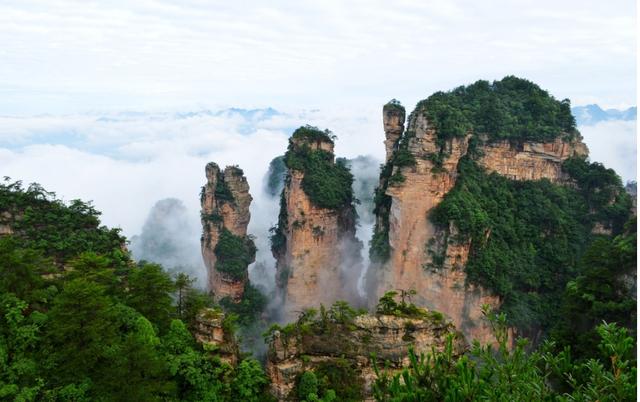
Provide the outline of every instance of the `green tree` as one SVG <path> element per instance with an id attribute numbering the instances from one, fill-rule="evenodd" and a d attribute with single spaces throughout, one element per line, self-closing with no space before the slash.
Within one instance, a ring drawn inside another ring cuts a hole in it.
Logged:
<path id="1" fill-rule="evenodd" d="M 37 312 L 33 312 L 27 315 L 28 304 L 24 301 L 19 299 L 12 294 L 6 293 L 0 296 L 0 399 L 22 401 L 35 400 L 40 393 L 44 385 L 44 380 L 39 371 L 38 361 L 35 357 L 35 353 L 41 342 L 40 335 L 41 327 L 45 318 L 43 314 Z"/>
<path id="2" fill-rule="evenodd" d="M 127 304 L 134 308 L 138 311 L 162 331 L 168 326 L 175 310 L 173 303 L 172 294 L 175 290 L 175 286 L 169 274 L 164 271 L 160 265 L 146 262 L 140 262 L 136 268 L 131 271 L 128 277 L 128 285 L 129 289 L 127 297 Z"/>
<path id="3" fill-rule="evenodd" d="M 45 335 L 48 340 L 47 348 L 43 350 L 50 380 L 54 386 L 61 386 L 80 383 L 87 379 L 96 379 L 102 367 L 108 364 L 112 345 L 118 344 L 117 327 L 114 315 L 113 302 L 105 293 L 105 287 L 82 278 L 77 278 L 66 283 L 62 291 L 54 300 L 45 331 Z"/>

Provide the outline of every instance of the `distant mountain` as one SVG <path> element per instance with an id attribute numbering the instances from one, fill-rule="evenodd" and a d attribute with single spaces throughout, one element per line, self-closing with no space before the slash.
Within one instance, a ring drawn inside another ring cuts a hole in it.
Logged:
<path id="1" fill-rule="evenodd" d="M 598 104 L 591 104 L 589 105 L 573 107 L 572 112 L 576 119 L 577 124 L 580 126 L 594 125 L 602 121 L 617 120 L 623 120 L 627 121 L 636 120 L 637 116 L 637 107 L 631 107 L 625 110 L 609 109 L 603 110 Z"/>

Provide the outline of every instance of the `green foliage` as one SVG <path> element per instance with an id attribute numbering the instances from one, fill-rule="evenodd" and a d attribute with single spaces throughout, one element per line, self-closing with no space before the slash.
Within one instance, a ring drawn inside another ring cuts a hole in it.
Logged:
<path id="1" fill-rule="evenodd" d="M 317 335 L 322 334 L 330 334 L 345 331 L 349 331 L 353 329 L 353 322 L 356 317 L 367 313 L 365 309 L 355 309 L 344 301 L 337 301 L 328 309 L 322 304 L 319 311 L 315 309 L 307 309 L 301 312 L 296 322 L 289 323 L 283 327 L 277 324 L 273 324 L 263 335 L 264 339 L 267 344 L 273 340 L 275 331 L 280 332 L 281 337 L 286 345 L 289 338 L 295 337 L 300 338 L 305 335 L 313 334 Z"/>
<path id="2" fill-rule="evenodd" d="M 267 298 L 255 287 L 248 282 L 246 282 L 242 298 L 239 303 L 234 303 L 228 296 L 220 300 L 221 305 L 227 312 L 238 315 L 238 323 L 242 326 L 249 326 L 257 321 L 267 304 Z"/>
<path id="3" fill-rule="evenodd" d="M 482 346 L 476 341 L 469 355 L 454 356 L 453 339 L 449 336 L 444 351 L 438 351 L 434 347 L 430 353 L 417 355 L 413 350 L 409 351 L 410 367 L 395 375 L 379 370 L 374 357 L 377 378 L 372 389 L 377 401 L 472 401 L 479 400 L 502 401 L 634 401 L 636 390 L 636 370 L 633 358 L 633 341 L 624 330 L 613 324 L 603 324 L 598 327 L 601 354 L 599 359 L 592 359 L 583 363 L 572 361 L 568 348 L 557 354 L 552 353 L 553 345 L 547 344 L 530 354 L 526 352 L 527 340 L 519 339 L 512 350 L 507 345 L 507 332 L 506 316 L 489 315 L 498 341 L 497 351 L 489 345 Z"/>
<path id="4" fill-rule="evenodd" d="M 0 237 L 0 293 L 5 294 L 10 293 L 23 300 L 34 301 L 40 298 L 38 294 L 44 285 L 45 281 L 41 275 L 56 271 L 49 260 L 45 259 L 40 251 L 20 247 L 22 242 L 18 239 L 12 236 Z"/>
<path id="5" fill-rule="evenodd" d="M 558 101 L 538 86 L 530 81 L 512 76 L 508 76 L 492 83 L 481 80 L 467 86 L 462 86 L 448 92 L 438 92 L 418 103 L 415 110 L 419 113 L 425 113 L 430 121 L 436 126 L 439 139 L 443 141 L 455 137 L 461 137 L 472 131 L 479 134 L 488 134 L 491 140 L 500 140 L 505 139 L 521 141 L 551 141 L 562 135 L 574 136 L 577 132 L 575 120 L 571 113 L 569 99 Z"/>
<path id="6" fill-rule="evenodd" d="M 313 395 L 317 397 L 318 391 L 318 380 L 316 376 L 313 371 L 305 371 L 300 377 L 297 384 L 296 389 L 299 400 L 305 400 L 310 399 L 309 396 Z"/>
<path id="7" fill-rule="evenodd" d="M 629 280 L 636 272 L 637 245 L 636 222 L 635 218 L 627 223 L 625 232 L 613 239 L 605 238 L 596 239 L 589 247 L 580 261 L 580 275 L 567 283 L 560 310 L 563 317 L 571 317 L 570 320 L 560 320 L 552 333 L 552 338 L 561 346 L 571 346 L 575 356 L 582 358 L 597 357 L 597 325 L 603 321 L 611 321 L 628 328 L 635 334 L 636 322 L 636 301 Z"/>
<path id="8" fill-rule="evenodd" d="M 381 166 L 380 179 L 380 185 L 375 189 L 374 202 L 374 213 L 377 217 L 374 228 L 372 238 L 370 242 L 369 256 L 372 263 L 384 263 L 389 259 L 391 252 L 391 248 L 389 242 L 389 216 L 392 199 L 386 193 L 392 173 L 393 167 L 391 162 Z"/>
<path id="9" fill-rule="evenodd" d="M 100 224 L 99 218 L 100 214 L 90 203 L 85 203 L 79 200 L 72 200 L 68 206 L 60 200 L 55 199 L 55 194 L 47 191 L 37 184 L 32 184 L 25 189 L 20 181 L 10 182 L 5 176 L 5 183 L 0 185 L 0 210 L 11 215 L 8 222 L 14 231 L 16 236 L 26 248 L 41 250 L 46 255 L 52 257 L 59 262 L 63 262 L 83 251 L 92 251 L 103 254 L 109 253 L 116 255 L 122 259 L 126 258 L 121 248 L 125 240 L 119 233 L 119 229 L 108 229 Z"/>
<path id="10" fill-rule="evenodd" d="M 213 354 L 205 351 L 195 342 L 185 323 L 192 325 L 196 315 L 203 307 L 212 305 L 210 297 L 192 288 L 193 280 L 185 275 L 178 275 L 175 282 L 159 265 L 142 262 L 135 265 L 121 249 L 122 239 L 113 243 L 113 248 L 98 253 L 91 242 L 71 243 L 69 250 L 60 250 L 48 243 L 47 238 L 28 230 L 0 238 L 0 400 L 66 400 L 81 401 L 176 400 L 199 401 L 269 400 L 265 387 L 267 380 L 258 362 L 246 358 L 235 368 L 223 363 Z M 39 214 L 55 213 L 59 219 L 76 219 L 60 201 L 38 199 L 40 192 L 24 191 L 17 186 L 7 189 L 6 185 L 0 193 L 0 204 L 13 206 L 12 213 L 21 216 L 21 209 L 38 203 Z M 109 231 L 103 228 L 79 225 L 76 229 L 80 234 L 70 233 L 71 238 L 98 238 Z M 62 225 L 61 229 L 73 231 L 73 227 Z"/>
<path id="11" fill-rule="evenodd" d="M 217 201 L 222 201 L 233 202 L 234 198 L 232 193 L 230 189 L 224 179 L 222 172 L 219 172 L 217 179 L 216 184 L 214 191 L 214 196 Z"/>
<path id="12" fill-rule="evenodd" d="M 318 365 L 315 370 L 315 374 L 318 379 L 320 393 L 327 394 L 329 390 L 334 392 L 338 401 L 362 401 L 364 384 L 355 367 L 355 364 L 346 359 L 337 359 L 331 361 L 323 362 Z"/>
<path id="13" fill-rule="evenodd" d="M 629 214 L 624 204 L 620 207 L 617 201 L 610 205 L 601 200 L 597 202 L 588 199 L 583 188 L 583 181 L 578 180 L 578 189 L 553 184 L 546 180 L 532 181 L 514 181 L 494 173 L 489 175 L 468 157 L 461 160 L 458 167 L 459 175 L 455 186 L 431 213 L 430 220 L 446 230 L 452 222 L 460 234 L 451 241 L 471 241 L 470 257 L 465 268 L 469 282 L 482 285 L 501 297 L 503 301 L 502 310 L 508 313 L 511 323 L 522 330 L 546 330 L 561 318 L 556 307 L 567 282 L 578 275 L 578 260 L 592 239 L 591 231 L 596 221 L 606 217 L 605 225 L 611 225 Z M 623 192 L 618 179 L 608 173 L 590 182 L 590 193 L 617 186 L 618 194 Z M 601 170 L 597 164 L 589 164 L 583 160 L 571 161 L 588 172 Z M 616 214 L 602 214 L 600 208 L 604 204 L 616 210 Z"/>
<path id="14" fill-rule="evenodd" d="M 625 191 L 620 178 L 613 169 L 608 169 L 598 162 L 590 163 L 585 158 L 575 157 L 566 160 L 563 164 L 563 169 L 576 183 L 581 194 L 593 215 L 594 221 L 603 222 L 616 233 L 620 232 L 629 217 L 632 201 L 630 195 Z"/>
<path id="15" fill-rule="evenodd" d="M 433 317 L 430 314 L 434 313 L 441 314 L 436 312 L 429 312 L 426 310 L 418 307 L 410 302 L 410 297 L 416 294 L 415 290 L 406 291 L 401 289 L 400 294 L 395 291 L 388 291 L 380 298 L 376 308 L 376 314 L 392 315 L 400 317 L 415 318 L 422 318 Z M 401 300 L 398 304 L 395 299 L 399 294 Z M 442 318 L 436 321 L 443 321 L 443 316 Z"/>
<path id="16" fill-rule="evenodd" d="M 128 277 L 128 283 L 129 291 L 127 295 L 127 304 L 135 309 L 161 330 L 162 332 L 169 323 L 174 313 L 175 309 L 172 294 L 175 289 L 175 285 L 170 275 L 164 271 L 160 265 L 151 263 L 140 262 L 136 268 L 131 270 Z"/>
<path id="17" fill-rule="evenodd" d="M 392 99 L 387 103 L 383 106 L 383 110 L 386 111 L 391 111 L 389 110 L 395 111 L 401 113 L 405 113 L 405 109 L 402 105 L 401 102 L 394 98 L 395 99 Z"/>
<path id="18" fill-rule="evenodd" d="M 333 142 L 328 131 L 321 131 L 316 128 L 306 126 L 298 129 L 292 135 L 284 161 L 287 168 L 304 172 L 302 183 L 303 190 L 314 204 L 318 207 L 337 210 L 351 207 L 354 200 L 352 187 L 353 177 L 348 168 L 342 160 L 334 162 L 332 153 L 321 149 L 312 149 L 310 143 Z M 305 140 L 301 143 L 296 141 Z"/>
<path id="19" fill-rule="evenodd" d="M 266 391 L 266 387 L 269 382 L 265 375 L 258 361 L 251 359 L 245 359 L 237 367 L 234 381 L 232 383 L 232 390 L 231 394 L 233 398 L 245 401 L 258 401 L 263 399 L 262 397 Z"/>
<path id="20" fill-rule="evenodd" d="M 333 144 L 336 137 L 329 129 L 321 130 L 315 126 L 306 125 L 300 127 L 294 131 L 291 138 L 294 140 L 307 142 L 310 143 L 314 142 L 317 143 L 324 143 L 322 142 Z"/>
<path id="21" fill-rule="evenodd" d="M 286 249 L 286 238 L 284 231 L 288 224 L 286 201 L 284 191 L 282 191 L 280 197 L 278 223 L 274 226 L 269 229 L 270 234 L 270 238 L 271 250 L 274 256 L 278 256 L 283 254 Z"/>
<path id="22" fill-rule="evenodd" d="M 415 166 L 416 162 L 415 158 L 408 148 L 410 140 L 415 137 L 415 132 L 406 131 L 399 140 L 398 145 L 391 158 L 386 164 L 381 166 L 379 185 L 375 190 L 374 203 L 374 213 L 377 217 L 370 245 L 369 255 L 371 260 L 376 263 L 383 263 L 387 261 L 390 256 L 391 249 L 388 236 L 389 228 L 389 212 L 391 205 L 391 197 L 386 194 L 388 187 L 402 184 L 406 180 L 401 169 Z"/>
<path id="23" fill-rule="evenodd" d="M 42 314 L 35 312 L 28 313 L 28 304 L 10 293 L 5 293 L 0 296 L 0 398 L 8 400 L 34 400 L 44 385 L 44 379 L 39 376 L 38 362 L 34 355 L 37 349 L 44 318 Z"/>
<path id="24" fill-rule="evenodd" d="M 442 170 L 442 166 L 447 154 L 445 142 L 456 137 L 463 137 L 469 133 L 477 134 L 470 141 L 469 153 L 473 154 L 479 138 L 478 134 L 487 134 L 490 141 L 500 140 L 521 141 L 551 141 L 561 136 L 568 139 L 577 136 L 575 121 L 570 110 L 569 100 L 558 101 L 532 82 L 509 75 L 498 82 L 479 81 L 468 86 L 461 86 L 449 92 L 438 92 L 418 103 L 413 114 L 424 113 L 437 130 L 437 142 L 438 150 L 426 156 L 433 164 L 432 172 L 436 173 Z M 390 255 L 390 247 L 388 238 L 391 197 L 385 195 L 389 186 L 399 186 L 406 181 L 401 169 L 414 166 L 416 162 L 413 155 L 408 149 L 408 144 L 415 133 L 408 131 L 400 138 L 392 157 L 381 169 L 379 186 L 374 200 L 377 219 L 370 245 L 370 257 L 373 262 L 380 263 L 386 262 Z M 472 217 L 481 227 L 484 218 L 481 214 Z M 610 214 L 620 213 L 619 204 L 611 208 Z M 469 202 L 473 202 L 474 192 L 467 195 Z M 385 108 L 397 106 L 387 104 Z"/>
<path id="25" fill-rule="evenodd" d="M 236 236 L 227 229 L 223 228 L 220 234 L 219 240 L 215 247 L 214 252 L 217 258 L 215 269 L 228 275 L 232 278 L 238 280 L 242 280 L 248 275 L 247 270 L 248 265 L 252 263 L 255 258 L 256 248 L 252 239 L 248 236 L 244 237 Z"/>

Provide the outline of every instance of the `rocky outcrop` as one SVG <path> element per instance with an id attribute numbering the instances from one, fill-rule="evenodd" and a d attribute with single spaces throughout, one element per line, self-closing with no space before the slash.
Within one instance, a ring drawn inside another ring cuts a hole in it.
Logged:
<path id="1" fill-rule="evenodd" d="M 329 305 L 340 299 L 357 302 L 356 282 L 360 269 L 360 250 L 362 246 L 355 236 L 355 209 L 351 203 L 335 208 L 324 208 L 317 205 L 305 191 L 303 184 L 305 174 L 303 170 L 288 168 L 281 200 L 281 211 L 276 235 L 272 240 L 272 252 L 277 261 L 276 280 L 282 301 L 284 320 L 293 320 L 300 310 L 320 304 Z M 299 136 L 294 135 L 290 140 L 289 153 L 303 148 L 308 151 L 323 151 L 328 155 L 330 164 L 334 164 L 333 149 L 334 143 L 327 136 L 309 137 Z"/>
<path id="2" fill-rule="evenodd" d="M 405 108 L 395 99 L 383 106 L 383 123 L 385 134 L 385 139 L 384 143 L 386 152 L 386 157 L 385 162 L 388 162 L 392 155 L 404 131 L 405 115 Z"/>
<path id="3" fill-rule="evenodd" d="M 279 331 L 274 332 L 270 343 L 266 371 L 271 380 L 271 391 L 280 400 L 287 399 L 295 387 L 297 378 L 306 370 L 317 370 L 319 366 L 337 364 L 346 365 L 355 372 L 355 378 L 350 379 L 361 386 L 365 400 L 371 400 L 371 387 L 376 377 L 371 356 L 375 354 L 379 367 L 387 363 L 390 372 L 395 373 L 410 365 L 408 351 L 411 345 L 418 354 L 431 352 L 433 348 L 439 351 L 443 351 L 448 336 L 453 336 L 454 354 L 459 355 L 463 353 L 466 347 L 462 337 L 451 323 L 436 312 L 430 313 L 424 318 L 406 318 L 389 315 L 361 315 L 354 318 L 352 322 L 335 326 L 323 331 L 314 327 L 310 330 L 288 335 Z"/>
<path id="4" fill-rule="evenodd" d="M 12 223 L 14 219 L 13 215 L 7 211 L 3 211 L 0 215 L 0 236 L 6 235 L 10 235 L 14 233 L 12 226 Z"/>
<path id="5" fill-rule="evenodd" d="M 557 183 L 565 183 L 568 179 L 567 174 L 562 171 L 561 166 L 563 161 L 570 157 L 588 155 L 587 146 L 578 139 L 567 141 L 558 138 L 554 142 L 542 143 L 525 142 L 520 144 L 513 144 L 508 141 L 503 141 L 488 143 L 483 146 L 484 155 L 479 160 L 480 165 L 489 171 L 493 171 L 514 180 L 537 180 L 545 178 Z"/>
<path id="6" fill-rule="evenodd" d="M 250 213 L 249 209 L 252 199 L 249 193 L 249 185 L 241 169 L 235 166 L 228 166 L 222 172 L 216 163 L 210 162 L 206 167 L 207 184 L 202 188 L 201 197 L 201 219 L 203 227 L 203 234 L 201 238 L 202 253 L 208 276 L 208 287 L 217 300 L 228 296 L 235 301 L 240 301 L 248 278 L 247 266 L 253 261 L 254 257 L 250 256 L 240 262 L 244 267 L 244 272 L 233 272 L 221 269 L 220 253 L 217 248 L 222 237 L 226 238 L 237 239 L 255 252 L 252 239 L 247 235 L 247 228 L 250 218 Z"/>
<path id="7" fill-rule="evenodd" d="M 468 338 L 488 342 L 493 340 L 490 328 L 482 319 L 481 306 L 485 304 L 495 307 L 500 306 L 500 300 L 485 289 L 467 283 L 464 268 L 469 257 L 470 243 L 461 243 L 454 241 L 457 228 L 439 229 L 428 218 L 430 211 L 439 204 L 456 183 L 458 162 L 469 152 L 471 133 L 463 137 L 454 137 L 439 144 L 436 129 L 423 112 L 410 115 L 406 132 L 399 142 L 407 142 L 403 152 L 407 152 L 416 160 L 412 165 L 393 166 L 389 177 L 382 178 L 381 186 L 390 200 L 378 210 L 377 231 L 388 230 L 389 259 L 370 270 L 369 284 L 374 290 L 372 300 L 376 300 L 388 289 L 417 290 L 414 300 L 417 304 L 446 313 Z M 516 180 L 532 180 L 545 178 L 558 183 L 565 182 L 567 178 L 561 169 L 562 162 L 571 156 L 587 154 L 588 150 L 580 140 L 564 141 L 560 139 L 547 143 L 513 143 L 502 141 L 490 143 L 480 135 L 478 163 L 487 170 L 495 172 Z M 385 120 L 386 149 L 389 143 L 398 143 L 396 137 L 398 130 L 389 131 Z M 403 179 L 391 182 L 393 178 L 399 176 Z"/>
<path id="8" fill-rule="evenodd" d="M 194 335 L 196 341 L 202 345 L 205 350 L 215 354 L 224 362 L 234 365 L 237 363 L 239 354 L 239 347 L 233 335 L 230 331 L 225 329 L 225 315 L 221 310 L 210 308 L 206 308 L 198 313 L 195 324 Z"/>

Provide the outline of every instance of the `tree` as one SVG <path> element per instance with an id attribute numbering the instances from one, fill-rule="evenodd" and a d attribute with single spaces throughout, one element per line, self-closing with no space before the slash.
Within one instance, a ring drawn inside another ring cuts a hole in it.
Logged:
<path id="1" fill-rule="evenodd" d="M 187 299 L 188 293 L 192 288 L 192 286 L 196 279 L 190 277 L 186 273 L 180 272 L 175 275 L 175 287 L 177 292 L 176 299 L 177 314 L 180 319 L 184 319 L 184 312 Z"/>
<path id="2" fill-rule="evenodd" d="M 114 315 L 113 302 L 105 293 L 105 287 L 82 278 L 77 278 L 65 284 L 63 290 L 54 300 L 45 332 L 48 341 L 47 348 L 43 348 L 43 357 L 47 361 L 46 366 L 49 370 L 49 377 L 54 385 L 65 385 L 73 383 L 79 383 L 88 378 L 95 379 L 101 368 L 108 364 L 112 345 L 117 344 L 118 340 L 117 332 L 118 328 Z"/>
<path id="3" fill-rule="evenodd" d="M 136 268 L 131 271 L 128 278 L 128 282 L 129 290 L 127 296 L 127 304 L 134 308 L 142 314 L 154 325 L 162 331 L 167 327 L 170 322 L 174 312 L 172 296 L 175 286 L 169 274 L 164 271 L 160 265 L 146 262 L 140 262 Z"/>

